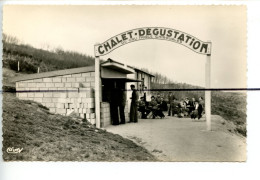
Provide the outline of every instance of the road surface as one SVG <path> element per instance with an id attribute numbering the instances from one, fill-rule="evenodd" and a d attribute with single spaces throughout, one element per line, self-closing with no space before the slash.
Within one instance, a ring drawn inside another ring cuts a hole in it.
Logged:
<path id="1" fill-rule="evenodd" d="M 223 123 L 225 120 L 218 116 L 212 116 L 212 131 L 206 131 L 206 125 L 205 118 L 198 122 L 195 122 L 188 118 L 167 117 L 164 119 L 139 119 L 139 123 L 129 123 L 117 126 L 107 126 L 107 131 L 117 134 L 132 140 L 138 144 L 144 147 L 162 161 L 235 161 L 246 161 L 246 138 L 244 138 L 228 131 L 227 123 Z"/>

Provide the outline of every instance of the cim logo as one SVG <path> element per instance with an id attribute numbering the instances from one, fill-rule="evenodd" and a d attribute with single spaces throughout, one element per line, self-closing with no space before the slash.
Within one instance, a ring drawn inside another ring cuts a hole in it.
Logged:
<path id="1" fill-rule="evenodd" d="M 22 152 L 23 148 L 19 148 L 9 147 L 7 149 L 7 153 L 15 154 L 20 153 Z"/>

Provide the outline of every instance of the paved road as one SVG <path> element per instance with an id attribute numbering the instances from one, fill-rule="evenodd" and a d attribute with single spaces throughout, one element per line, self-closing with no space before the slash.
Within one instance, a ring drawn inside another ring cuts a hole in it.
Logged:
<path id="1" fill-rule="evenodd" d="M 218 116 L 212 116 L 212 131 L 206 131 L 206 126 L 205 119 L 199 122 L 192 122 L 191 119 L 186 118 L 168 117 L 165 119 L 140 119 L 138 123 L 129 123 L 124 125 L 114 126 L 109 126 L 105 129 L 110 132 L 121 135 L 132 140 L 138 144 L 144 147 L 162 161 L 246 161 L 246 139 L 238 136 L 227 131 L 227 126 L 220 123 L 224 121 Z"/>

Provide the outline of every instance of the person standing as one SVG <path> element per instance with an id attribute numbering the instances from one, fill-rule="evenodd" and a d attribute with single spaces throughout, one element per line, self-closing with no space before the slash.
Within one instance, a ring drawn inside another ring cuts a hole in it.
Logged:
<path id="1" fill-rule="evenodd" d="M 112 125 L 119 125 L 118 107 L 119 103 L 118 93 L 118 89 L 115 87 L 114 87 L 111 92 L 110 108 L 111 119 L 112 121 Z"/>
<path id="2" fill-rule="evenodd" d="M 202 113 L 204 109 L 204 104 L 203 97 L 199 97 L 199 101 L 198 112 L 198 118 L 199 120 L 202 116 Z"/>
<path id="3" fill-rule="evenodd" d="M 146 97 L 147 87 L 145 85 L 144 90 L 143 98 L 144 96 L 144 101 L 146 104 L 147 106 L 147 98 Z"/>
<path id="4" fill-rule="evenodd" d="M 138 121 L 138 114 L 137 110 L 138 100 L 138 96 L 137 92 L 135 88 L 135 85 L 132 84 L 130 87 L 131 87 L 132 93 L 132 97 L 129 99 L 131 99 L 130 114 L 130 122 L 132 122 L 137 123 Z"/>
<path id="5" fill-rule="evenodd" d="M 173 92 L 169 92 L 168 99 L 169 108 L 168 111 L 168 116 L 174 115 L 172 113 L 173 106 L 172 105 L 173 101 L 175 98 L 175 96 L 171 93 Z"/>
<path id="6" fill-rule="evenodd" d="M 125 89 L 121 88 L 120 87 L 118 95 L 119 97 L 119 101 L 118 105 L 119 107 L 120 123 L 118 124 L 125 124 L 125 113 L 124 109 L 125 111 L 126 100 L 126 96 Z"/>

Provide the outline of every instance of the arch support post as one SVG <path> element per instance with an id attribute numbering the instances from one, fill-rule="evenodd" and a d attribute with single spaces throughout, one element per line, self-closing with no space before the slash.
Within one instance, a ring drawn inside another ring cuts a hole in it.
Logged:
<path id="1" fill-rule="evenodd" d="M 205 111 L 206 119 L 207 131 L 211 131 L 211 90 L 210 92 L 211 84 L 211 55 L 207 55 L 206 57 L 205 72 L 205 78 L 206 82 L 205 85 L 207 90 L 205 92 Z"/>
<path id="2" fill-rule="evenodd" d="M 99 56 L 95 56 L 95 111 L 96 123 L 96 127 L 99 128 L 100 128 L 100 123 L 101 125 L 100 120 L 100 60 Z"/>

